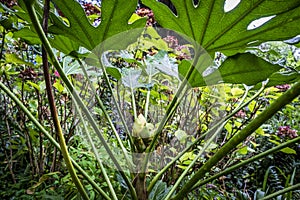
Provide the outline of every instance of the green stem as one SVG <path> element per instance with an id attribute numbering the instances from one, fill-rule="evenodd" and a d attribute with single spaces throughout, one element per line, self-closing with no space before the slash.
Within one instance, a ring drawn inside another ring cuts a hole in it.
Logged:
<path id="1" fill-rule="evenodd" d="M 202 181 L 197 183 L 192 189 L 193 190 L 200 186 L 201 186 L 214 180 L 235 170 L 252 162 L 267 156 L 268 155 L 276 152 L 295 143 L 300 141 L 300 137 L 298 137 L 291 140 L 281 144 L 273 148 L 259 154 L 250 158 L 235 165 L 229 167 L 223 171 L 208 178 Z"/>
<path id="2" fill-rule="evenodd" d="M 84 199 L 88 200 L 89 198 L 83 186 L 78 177 L 71 161 L 67 146 L 65 140 L 62 129 L 55 103 L 54 96 L 52 89 L 52 84 L 50 75 L 49 70 L 47 53 L 45 48 L 43 44 L 42 47 L 42 51 L 43 69 L 46 86 L 47 95 L 54 126 L 59 139 L 62 154 L 65 161 L 66 166 L 71 176 L 71 177 L 83 199 Z M 44 6 L 43 24 L 43 28 L 44 34 L 47 34 L 48 26 L 48 18 L 50 5 L 50 1 L 46 0 Z M 33 4 L 29 6 L 33 9 Z M 28 4 L 25 5 L 28 6 Z"/>
<path id="3" fill-rule="evenodd" d="M 7 30 L 3 29 L 2 34 L 2 41 L 0 51 L 0 60 L 2 60 L 4 47 L 5 43 L 6 31 Z"/>
<path id="4" fill-rule="evenodd" d="M 115 136 L 116 137 L 120 147 L 121 147 L 123 153 L 127 163 L 130 170 L 134 169 L 133 168 L 131 161 L 131 160 L 128 156 L 127 150 L 126 149 L 123 144 L 117 131 L 110 117 L 107 112 L 105 107 L 102 101 L 96 93 L 96 89 L 95 88 L 91 82 L 88 76 L 87 72 L 82 63 L 80 60 L 77 60 L 81 67 L 87 80 L 89 85 L 90 85 L 92 90 L 95 95 L 97 102 L 99 105 L 103 113 L 109 124 L 112 129 Z"/>
<path id="5" fill-rule="evenodd" d="M 27 108 L 5 85 L 1 82 L 0 83 L 0 88 L 17 104 L 23 111 L 27 116 L 37 127 L 49 140 L 55 147 L 61 151 L 60 145 L 56 142 L 56 141 L 44 128 L 39 122 L 30 112 Z M 102 194 L 105 199 L 110 200 L 110 199 L 107 195 L 92 179 L 75 161 L 71 158 L 71 160 L 76 169 L 80 172 L 91 185 L 101 194 Z"/>
<path id="6" fill-rule="evenodd" d="M 297 184 L 289 187 L 288 187 L 274 193 L 269 195 L 262 198 L 261 200 L 267 200 L 272 199 L 280 195 L 287 193 L 291 191 L 293 191 L 299 188 L 300 188 L 300 183 Z"/>
<path id="7" fill-rule="evenodd" d="M 81 112 L 76 102 L 75 103 L 75 107 L 79 115 L 79 117 L 82 123 L 83 123 L 83 127 L 86 134 L 88 138 L 88 140 L 91 146 L 97 161 L 99 164 L 101 171 L 102 172 L 106 182 L 108 185 L 110 191 L 112 195 L 114 200 L 118 200 L 118 199 L 112 185 L 110 180 L 103 165 L 97 150 L 90 134 L 87 128 Z"/>
<path id="8" fill-rule="evenodd" d="M 159 172 L 152 180 L 149 185 L 147 189 L 148 192 L 150 192 L 153 188 L 155 184 L 159 179 L 167 170 L 169 168 L 185 153 L 195 145 L 207 135 L 211 134 L 213 130 L 220 126 L 226 121 L 228 120 L 233 116 L 241 109 L 246 106 L 252 101 L 259 96 L 264 89 L 265 88 L 265 84 L 263 84 L 260 90 L 247 101 L 248 102 L 242 103 L 246 97 L 248 93 L 248 89 L 246 87 L 246 91 L 243 97 L 241 102 L 236 109 L 235 109 L 227 116 L 222 119 L 216 124 L 208 131 L 203 135 L 197 139 L 190 145 L 187 147 L 182 151 L 174 158 L 162 169 Z"/>
<path id="9" fill-rule="evenodd" d="M 148 113 L 149 107 L 150 95 L 151 91 L 150 87 L 148 87 L 147 92 L 146 100 L 145 105 L 145 109 L 144 116 L 147 122 L 147 120 Z M 153 67 L 149 67 L 151 68 L 151 71 L 149 75 L 148 73 L 149 78 L 148 81 L 148 85 L 150 85 L 152 81 L 152 68 L 154 71 Z"/>
<path id="10" fill-rule="evenodd" d="M 153 150 L 158 137 L 162 131 L 166 124 L 173 114 L 177 108 L 179 104 L 179 100 L 182 93 L 186 87 L 187 84 L 190 77 L 194 71 L 195 69 L 194 64 L 196 64 L 198 62 L 200 54 L 200 52 L 197 52 L 194 60 L 189 69 L 184 79 L 181 83 L 173 99 L 167 109 L 166 113 L 160 123 L 157 129 L 154 134 L 153 138 L 150 144 L 147 148 L 145 152 L 146 152 L 146 155 L 144 160 L 142 164 L 142 171 L 145 172 L 146 170 L 150 154 Z"/>
<path id="11" fill-rule="evenodd" d="M 170 198 L 176 190 L 178 186 L 179 186 L 181 182 L 184 178 L 185 176 L 196 163 L 196 162 L 200 157 L 213 141 L 218 134 L 222 131 L 223 127 L 224 126 L 226 122 L 225 122 L 220 126 L 219 126 L 217 130 L 215 132 L 209 139 L 201 150 L 198 154 L 189 165 L 182 173 L 175 183 L 172 188 L 168 194 L 165 199 L 167 200 L 170 199 Z M 212 129 L 210 130 L 215 130 L 213 129 Z"/>
<path id="12" fill-rule="evenodd" d="M 43 31 L 38 19 L 34 8 L 32 4 L 36 1 L 32 0 L 30 1 L 25 1 L 28 13 L 30 16 L 33 25 L 42 42 L 45 47 L 50 58 L 51 59 L 54 66 L 60 75 L 62 79 L 78 104 L 82 109 L 84 113 L 87 117 L 96 133 L 100 139 L 100 140 L 110 157 L 116 167 L 119 171 L 122 177 L 126 183 L 129 189 L 133 199 L 137 199 L 136 193 L 132 184 L 122 169 L 120 165 L 110 149 L 104 138 L 101 134 L 101 132 L 98 127 L 94 119 L 89 111 L 74 88 L 72 84 L 65 74 L 64 73 L 61 66 L 52 50 L 52 48 L 46 36 Z"/>
<path id="13" fill-rule="evenodd" d="M 132 107 L 134 115 L 134 120 L 138 119 L 137 118 L 136 104 L 135 99 L 133 88 L 130 88 L 132 103 Z M 129 135 L 131 136 L 130 133 Z"/>
<path id="14" fill-rule="evenodd" d="M 101 57 L 98 57 L 99 64 L 101 68 L 106 82 L 108 86 L 110 92 L 111 92 L 114 104 L 116 106 L 119 116 L 127 134 L 131 145 L 132 150 L 134 151 L 135 147 L 134 142 L 127 125 L 123 115 L 122 113 L 119 105 L 114 94 L 113 95 L 113 90 L 111 85 L 109 79 L 105 66 L 102 65 Z M 135 115 L 134 115 L 136 118 L 136 109 L 135 104 L 133 106 L 133 107 Z M 134 104 L 135 103 L 134 98 L 133 90 L 132 92 L 131 90 L 132 94 L 133 102 Z"/>
<path id="15" fill-rule="evenodd" d="M 198 154 L 183 172 L 177 180 L 168 194 L 165 198 L 165 199 L 169 199 L 176 190 L 185 176 L 196 163 L 196 162 L 203 154 L 209 146 L 215 139 L 217 136 L 222 130 L 224 126 L 227 122 L 229 120 L 225 120 L 222 124 L 210 129 L 210 132 L 216 131 L 211 135 L 206 143 Z M 248 94 L 249 90 L 250 89 L 246 88 L 246 91 L 243 96 L 242 99 L 237 107 L 233 112 L 236 112 L 241 109 L 240 107 L 243 103 Z M 259 95 L 262 91 L 264 88 L 264 84 L 262 88 L 256 95 L 253 96 L 255 97 Z M 249 103 L 254 99 L 251 99 L 251 101 L 248 101 L 247 104 Z"/>
<path id="16" fill-rule="evenodd" d="M 253 120 L 244 128 L 232 138 L 203 165 L 191 178 L 183 187 L 177 194 L 173 199 L 182 199 L 193 187 L 200 179 L 204 177 L 205 173 L 207 172 L 234 148 L 243 141 L 277 112 L 290 102 L 300 94 L 300 82 L 297 82 L 292 88 L 287 91 L 277 99 L 267 108 L 258 116 Z"/>

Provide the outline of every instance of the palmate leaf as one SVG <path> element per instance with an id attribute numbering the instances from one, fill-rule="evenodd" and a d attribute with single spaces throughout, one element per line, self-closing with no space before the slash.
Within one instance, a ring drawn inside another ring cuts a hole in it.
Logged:
<path id="1" fill-rule="evenodd" d="M 194 5 L 193 0 L 171 0 L 176 9 L 177 16 L 166 6 L 155 0 L 142 0 L 144 4 L 152 9 L 159 24 L 166 28 L 179 32 L 194 40 L 210 53 L 218 51 L 223 53 L 229 56 L 237 53 L 244 52 L 244 50 L 250 43 L 257 44 L 267 41 L 274 40 L 282 40 L 292 38 L 300 33 L 300 0 L 279 1 L 269 0 L 260 0 L 242 1 L 232 10 L 228 12 L 224 11 L 225 0 L 211 0 L 199 1 L 198 5 Z M 261 18 L 272 16 L 276 16 L 261 26 L 251 30 L 246 29 L 253 21 Z"/>
<path id="2" fill-rule="evenodd" d="M 283 1 L 263 0 L 242 1 L 233 9 L 227 12 L 223 11 L 226 0 L 213 0 L 199 1 L 198 5 L 194 5 L 194 0 L 171 1 L 176 9 L 176 15 L 166 6 L 161 3 L 154 0 L 143 0 L 143 3 L 153 10 L 157 20 L 164 28 L 168 28 L 184 35 L 194 41 L 208 52 L 212 56 L 217 52 L 221 52 L 229 56 L 218 70 L 220 71 L 207 77 L 203 77 L 203 69 L 194 72 L 190 78 L 189 83 L 194 87 L 212 84 L 222 77 L 223 82 L 232 83 L 244 83 L 250 85 L 254 85 L 266 79 L 281 68 L 273 65 L 253 55 L 247 54 L 243 55 L 239 53 L 245 53 L 248 47 L 257 45 L 267 41 L 288 39 L 300 34 L 300 1 L 296 0 Z M 268 16 L 270 20 L 257 27 L 251 27 L 254 21 Z M 179 67 L 179 71 L 181 75 L 185 75 L 190 65 L 184 61 Z M 281 82 L 277 79 L 279 85 Z"/>
<path id="3" fill-rule="evenodd" d="M 101 10 L 101 22 L 99 26 L 95 27 L 90 23 L 79 3 L 73 0 L 53 0 L 56 6 L 61 10 L 64 15 L 68 20 L 69 25 L 67 25 L 58 18 L 54 16 L 52 19 L 54 24 L 49 29 L 49 31 L 55 34 L 60 34 L 69 38 L 78 43 L 79 45 L 91 50 L 93 49 L 102 42 L 114 35 L 131 30 L 132 29 L 144 27 L 146 19 L 142 18 L 135 21 L 134 23 L 130 24 L 128 22 L 129 19 L 134 12 L 136 8 L 137 4 L 137 0 L 126 1 L 128 0 L 103 0 Z M 134 39 L 135 39 L 135 35 L 129 35 Z"/>
<path id="4" fill-rule="evenodd" d="M 79 58 L 84 56 L 85 55 L 78 52 L 79 48 L 79 44 L 76 42 L 62 35 L 53 35 L 50 37 L 48 37 L 49 41 L 53 47 L 67 55 L 71 55 L 71 56 Z M 29 22 L 28 26 L 23 27 L 17 31 L 13 32 L 13 37 L 17 39 L 20 38 L 27 42 L 28 44 L 33 45 L 38 44 L 42 44 L 42 43 L 35 30 L 33 26 Z M 30 17 L 27 10 L 23 0 L 19 0 L 20 7 L 16 7 L 15 15 L 19 17 L 21 19 L 25 21 L 30 22 Z M 38 14 L 38 16 L 42 16 L 43 10 L 40 4 L 35 4 L 35 8 Z M 53 18 L 57 18 L 54 13 L 50 13 L 52 19 Z"/>

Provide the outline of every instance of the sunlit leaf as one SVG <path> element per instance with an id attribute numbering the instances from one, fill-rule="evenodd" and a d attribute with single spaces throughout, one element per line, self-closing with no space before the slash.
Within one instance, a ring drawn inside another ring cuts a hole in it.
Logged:
<path id="1" fill-rule="evenodd" d="M 233 87 L 235 88 L 231 88 L 231 94 L 234 96 L 241 96 L 244 92 L 245 91 L 239 88 Z"/>
<path id="2" fill-rule="evenodd" d="M 246 146 L 242 147 L 242 148 L 238 150 L 238 154 L 239 153 L 243 155 L 246 155 L 248 152 L 248 148 L 249 147 Z"/>
<path id="3" fill-rule="evenodd" d="M 29 66 L 33 66 L 33 63 L 32 63 L 25 61 L 18 56 L 18 55 L 12 53 L 9 53 L 5 54 L 5 59 L 7 63 L 18 64 L 24 64 Z"/>
<path id="4" fill-rule="evenodd" d="M 193 0 L 172 1 L 176 11 L 176 15 L 166 6 L 155 0 L 143 0 L 142 2 L 153 10 L 157 21 L 163 27 L 176 31 L 185 35 L 195 41 L 210 53 L 219 51 L 228 55 L 233 55 L 242 51 L 249 45 L 258 44 L 266 41 L 275 40 L 280 40 L 289 39 L 299 34 L 300 12 L 300 3 L 298 0 L 280 1 L 268 1 L 262 0 L 242 1 L 231 11 L 225 13 L 224 6 L 224 0 L 213 0 L 199 1 L 195 6 Z M 252 30 L 246 29 L 252 22 L 261 18 L 275 16 L 271 20 Z"/>
<path id="5" fill-rule="evenodd" d="M 138 19 L 133 23 L 129 24 L 128 22 L 135 10 L 137 5 L 137 1 L 133 0 L 132 1 L 122 0 L 103 0 L 101 4 L 101 21 L 99 26 L 95 27 L 91 24 L 80 4 L 75 1 L 71 0 L 52 0 L 55 4 L 69 21 L 69 26 L 64 23 L 63 21 L 56 17 L 52 17 L 53 25 L 48 29 L 53 33 L 60 34 L 69 38 L 78 43 L 79 45 L 91 50 L 93 49 L 102 42 L 110 37 L 119 33 L 128 31 L 132 29 L 145 27 L 145 18 Z M 139 34 L 137 31 L 134 35 L 132 32 L 129 38 L 128 36 L 128 41 L 130 40 L 134 41 Z"/>
<path id="6" fill-rule="evenodd" d="M 296 151 L 295 150 L 288 147 L 284 148 L 279 151 L 286 153 L 287 154 L 293 154 L 297 155 Z"/>
<path id="7" fill-rule="evenodd" d="M 63 92 L 65 88 L 63 86 L 60 82 L 61 81 L 56 81 L 53 85 L 54 89 L 55 87 L 61 94 Z"/>

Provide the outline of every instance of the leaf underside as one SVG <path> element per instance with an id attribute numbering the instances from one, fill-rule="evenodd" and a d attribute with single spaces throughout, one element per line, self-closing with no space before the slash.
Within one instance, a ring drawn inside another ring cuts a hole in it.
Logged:
<path id="1" fill-rule="evenodd" d="M 281 1 L 267 0 L 260 0 L 242 1 L 232 10 L 228 12 L 224 12 L 224 6 L 225 0 L 213 0 L 199 1 L 198 5 L 194 5 L 193 0 L 171 0 L 176 9 L 177 16 L 166 6 L 155 0 L 142 0 L 144 4 L 152 9 L 158 22 L 161 26 L 181 33 L 194 40 L 210 53 L 221 52 L 228 56 L 243 52 L 247 46 L 259 44 L 263 42 L 274 40 L 282 40 L 292 38 L 300 33 L 300 0 Z M 248 25 L 253 21 L 263 17 L 267 17 L 277 15 L 265 24 L 252 30 L 247 30 Z"/>
<path id="2" fill-rule="evenodd" d="M 203 86 L 216 84 L 221 83 L 228 83 L 239 84 L 254 85 L 265 80 L 274 73 L 283 68 L 278 65 L 274 65 L 252 54 L 248 53 L 238 54 L 227 58 L 225 62 L 216 70 L 209 74 L 205 76 L 201 73 L 196 70 L 194 72 L 191 76 L 189 80 L 189 84 L 193 87 L 199 87 Z M 179 73 L 185 76 L 189 67 L 190 63 L 188 62 L 183 62 L 179 67 Z"/>
<path id="3" fill-rule="evenodd" d="M 52 19 L 54 23 L 49 29 L 50 32 L 68 37 L 82 46 L 90 50 L 94 49 L 98 45 L 110 37 L 120 33 L 125 32 L 137 28 L 141 28 L 145 26 L 145 19 L 143 18 L 138 20 L 131 24 L 127 23 L 129 19 L 134 12 L 136 8 L 137 4 L 136 0 L 129 1 L 125 0 L 108 0 L 102 1 L 101 14 L 101 23 L 95 28 L 89 21 L 79 3 L 75 1 L 63 0 L 52 0 L 55 4 L 61 11 L 68 20 L 69 26 L 67 25 L 58 18 L 54 16 Z M 133 40 L 138 36 L 131 35 Z"/>

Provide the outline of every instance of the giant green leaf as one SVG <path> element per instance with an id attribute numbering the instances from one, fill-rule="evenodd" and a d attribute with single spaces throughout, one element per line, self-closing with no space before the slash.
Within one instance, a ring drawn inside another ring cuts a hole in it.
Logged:
<path id="1" fill-rule="evenodd" d="M 200 70 L 194 70 L 194 71 L 189 80 L 189 84 L 193 87 L 197 87 L 221 83 L 221 82 L 239 84 L 254 85 L 265 80 L 274 73 L 283 68 L 278 65 L 274 65 L 252 54 L 248 53 L 242 54 L 237 54 L 226 59 L 219 68 L 206 75 Z M 181 75 L 185 76 L 189 67 L 190 63 L 186 61 L 179 65 L 179 71 Z"/>
<path id="2" fill-rule="evenodd" d="M 52 46 L 58 50 L 68 55 L 71 55 L 75 57 L 78 57 L 83 56 L 78 53 L 79 47 L 78 43 L 62 35 L 55 35 L 54 37 L 52 34 L 50 38 L 49 36 L 49 40 Z M 38 36 L 32 25 L 29 24 L 29 25 L 22 28 L 17 31 L 14 32 L 14 38 L 20 38 L 26 41 L 27 43 L 32 45 L 37 44 L 41 44 L 40 38 Z M 22 20 L 30 22 L 30 17 L 27 10 L 25 5 L 24 4 L 23 0 L 19 0 L 20 7 L 15 11 L 15 15 L 22 19 Z M 38 16 L 42 16 L 43 10 L 40 4 L 35 4 L 36 11 L 38 14 Z M 51 19 L 55 18 L 59 19 L 52 13 L 51 12 L 50 16 Z"/>
<path id="3" fill-rule="evenodd" d="M 142 2 L 153 10 L 158 23 L 164 27 L 181 33 L 194 40 L 210 53 L 218 51 L 222 52 L 228 55 L 232 55 L 243 51 L 250 44 L 256 44 L 272 40 L 282 40 L 292 38 L 300 33 L 300 0 L 279 1 L 269 0 L 253 0 L 249 1 L 243 0 L 232 10 L 225 13 L 224 8 L 225 0 L 211 0 L 199 1 L 198 5 L 194 5 L 193 0 L 171 0 L 176 9 L 177 16 L 166 6 L 155 0 L 143 0 Z M 265 17 L 271 17 L 274 16 L 271 20 L 256 28 L 249 30 L 247 28 L 253 21 Z"/>
<path id="4" fill-rule="evenodd" d="M 145 23 L 145 19 L 144 18 L 136 20 L 134 23 L 129 24 L 128 21 L 135 10 L 137 5 L 137 0 L 103 0 L 101 6 L 101 22 L 99 26 L 95 27 L 89 21 L 79 3 L 73 0 L 52 0 L 55 4 L 62 12 L 68 21 L 68 25 L 57 17 L 52 18 L 54 25 L 49 28 L 49 31 L 56 34 L 60 34 L 69 38 L 76 42 L 80 45 L 90 50 L 94 49 L 98 45 L 110 37 L 119 33 L 126 32 L 132 29 L 144 27 Z M 129 38 L 135 39 L 138 34 L 134 32 L 130 32 Z"/>

